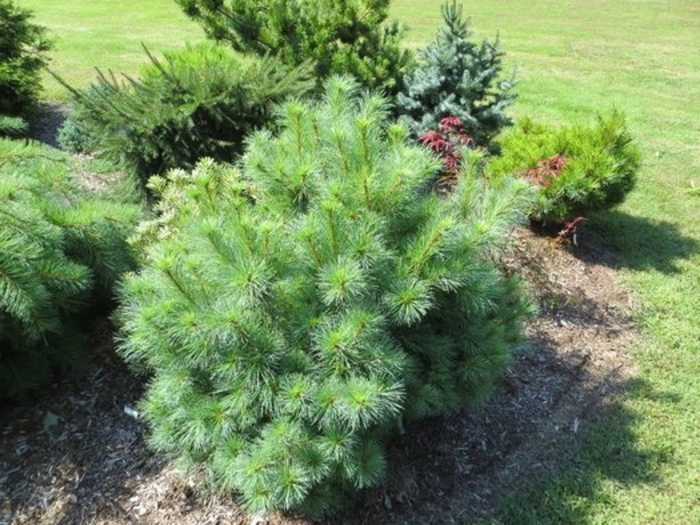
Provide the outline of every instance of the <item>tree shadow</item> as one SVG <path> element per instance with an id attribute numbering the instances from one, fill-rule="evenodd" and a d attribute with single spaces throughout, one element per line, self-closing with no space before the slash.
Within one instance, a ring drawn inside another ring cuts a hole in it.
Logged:
<path id="1" fill-rule="evenodd" d="M 672 452 L 662 446 L 655 448 L 642 448 L 632 431 L 641 416 L 632 412 L 623 401 L 615 401 L 599 408 L 589 420 L 586 430 L 576 439 L 568 441 L 566 448 L 560 447 L 558 462 L 545 472 L 541 472 L 516 487 L 503 497 L 500 503 L 500 511 L 495 518 L 496 523 L 513 524 L 574 524 L 590 522 L 595 507 L 599 508 L 606 498 L 604 485 L 611 481 L 623 489 L 642 484 L 655 485 L 660 481 L 656 473 L 659 465 L 671 460 Z M 662 403 L 679 403 L 679 397 L 673 394 L 656 391 L 647 381 L 637 378 L 620 385 L 620 395 L 627 399 L 644 399 Z"/>
<path id="2" fill-rule="evenodd" d="M 547 523 L 574 524 L 590 522 L 593 506 L 600 503 L 606 481 L 612 480 L 623 487 L 657 484 L 656 466 L 671 459 L 671 451 L 663 449 L 642 448 L 633 432 L 639 417 L 621 399 L 644 398 L 663 403 L 678 403 L 680 398 L 672 394 L 657 391 L 642 379 L 621 379 L 614 369 L 604 380 L 589 382 L 580 356 L 563 356 L 543 341 L 538 341 L 538 350 L 519 357 L 520 364 L 503 382 L 500 394 L 479 411 L 466 411 L 449 418 L 423 421 L 407 427 L 407 435 L 395 441 L 391 450 L 391 472 L 384 487 L 363 492 L 343 513 L 324 523 L 336 525 L 356 525 L 372 523 L 411 524 L 542 524 Z"/>
<path id="3" fill-rule="evenodd" d="M 589 223 L 584 226 L 578 237 L 578 245 L 571 250 L 574 255 L 585 262 L 593 264 L 600 264 L 614 268 L 623 268 L 642 271 L 653 270 L 666 274 L 680 273 L 678 262 L 687 259 L 700 252 L 700 242 L 681 233 L 676 225 L 666 221 L 654 221 L 647 218 L 630 215 L 616 210 L 612 210 L 594 216 Z"/>
<path id="4" fill-rule="evenodd" d="M 41 142 L 57 149 L 61 148 L 58 141 L 58 135 L 61 128 L 64 124 L 70 111 L 69 104 L 61 102 L 40 102 L 31 122 L 29 131 L 28 138 Z"/>
<path id="5" fill-rule="evenodd" d="M 365 492 L 349 511 L 328 523 L 347 525 L 374 523 L 410 524 L 437 523 L 586 523 L 596 514 L 593 508 L 605 499 L 610 480 L 621 486 L 656 485 L 658 465 L 670 460 L 670 451 L 660 446 L 642 447 L 635 433 L 640 416 L 631 409 L 629 401 L 643 399 L 670 405 L 680 401 L 676 395 L 655 390 L 650 384 L 634 376 L 634 368 L 624 348 L 637 343 L 633 319 L 626 307 L 626 294 L 615 287 L 609 272 L 591 265 L 572 264 L 571 256 L 564 250 L 555 250 L 541 238 L 525 236 L 522 240 L 527 281 L 536 285 L 532 292 L 540 307 L 538 316 L 528 323 L 528 349 L 518 354 L 494 398 L 479 410 L 467 410 L 448 418 L 418 422 L 407 427 L 407 434 L 392 444 L 389 479 L 383 488 Z M 572 248 L 588 254 L 594 264 L 616 266 L 603 243 Z M 581 275 L 572 288 L 570 280 L 548 279 L 557 269 L 574 267 Z M 671 272 L 676 258 L 684 255 L 689 246 L 659 261 L 661 267 Z"/>

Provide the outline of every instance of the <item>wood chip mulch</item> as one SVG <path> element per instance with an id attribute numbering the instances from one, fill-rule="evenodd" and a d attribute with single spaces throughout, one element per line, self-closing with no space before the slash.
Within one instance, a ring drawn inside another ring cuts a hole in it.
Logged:
<path id="1" fill-rule="evenodd" d="M 391 444 L 391 471 L 384 487 L 360 493 L 339 515 L 325 522 L 337 524 L 468 523 L 475 519 L 493 517 L 499 496 L 538 476 L 558 471 L 564 451 L 579 439 L 596 413 L 615 400 L 615 395 L 635 374 L 627 352 L 637 336 L 631 319 L 635 309 L 630 294 L 615 283 L 615 261 L 592 231 L 580 235 L 581 246 L 556 246 L 550 239 L 536 236 L 528 230 L 519 230 L 502 262 L 508 270 L 523 275 L 530 284 L 530 292 L 540 311 L 527 325 L 528 348 L 518 353 L 491 401 L 478 411 L 465 411 L 443 419 L 425 421 L 407 428 L 407 434 Z M 89 375 L 78 381 L 56 383 L 29 405 L 0 408 L 0 524 L 243 524 L 298 525 L 310 522 L 290 516 L 246 516 L 230 496 L 208 495 L 198 474 L 180 475 L 166 459 L 153 455 L 146 446 L 147 428 L 132 412 L 144 388 L 141 380 L 132 376 L 112 350 L 110 324 L 101 321 L 95 328 L 93 342 L 95 364 Z"/>

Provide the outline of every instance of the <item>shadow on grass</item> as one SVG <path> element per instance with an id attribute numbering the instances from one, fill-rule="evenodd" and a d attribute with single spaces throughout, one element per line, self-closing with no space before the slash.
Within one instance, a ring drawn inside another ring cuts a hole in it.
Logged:
<path id="1" fill-rule="evenodd" d="M 633 432 L 636 422 L 640 416 L 632 412 L 620 399 L 642 399 L 666 404 L 679 402 L 679 397 L 668 393 L 656 391 L 643 379 L 632 379 L 622 386 L 621 395 L 602 409 L 597 410 L 578 440 L 571 442 L 561 458 L 561 464 L 552 472 L 534 477 L 527 483 L 516 487 L 501 500 L 500 513 L 494 522 L 509 524 L 571 524 L 588 523 L 601 509 L 611 504 L 604 483 L 611 482 L 622 489 L 641 484 L 654 484 L 659 481 L 656 474 L 658 466 L 670 460 L 671 451 L 663 448 L 653 449 L 641 448 Z"/>
<path id="2" fill-rule="evenodd" d="M 700 252 L 700 244 L 695 239 L 682 235 L 674 224 L 664 221 L 659 222 L 614 210 L 596 215 L 584 228 L 580 237 L 581 245 L 574 253 L 578 257 L 588 263 L 601 264 L 615 268 L 624 268 L 634 270 L 654 270 L 666 274 L 671 274 L 680 272 L 678 262 L 687 259 Z"/>

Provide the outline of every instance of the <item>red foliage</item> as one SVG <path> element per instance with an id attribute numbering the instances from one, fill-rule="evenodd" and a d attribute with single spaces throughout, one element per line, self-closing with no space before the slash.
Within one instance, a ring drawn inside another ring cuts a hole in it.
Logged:
<path id="1" fill-rule="evenodd" d="M 567 162 L 563 156 L 557 154 L 549 158 L 546 158 L 538 161 L 537 166 L 527 171 L 525 175 L 526 179 L 531 182 L 545 186 L 549 186 L 552 182 L 552 180 L 560 175 Z"/>
<path id="2" fill-rule="evenodd" d="M 460 147 L 472 145 L 473 141 L 464 128 L 461 120 L 457 117 L 452 116 L 443 118 L 439 124 L 439 131 L 434 130 L 430 130 L 418 137 L 418 141 L 427 146 L 433 151 L 438 158 L 442 159 L 447 175 L 455 177 L 459 169 L 461 158 Z"/>

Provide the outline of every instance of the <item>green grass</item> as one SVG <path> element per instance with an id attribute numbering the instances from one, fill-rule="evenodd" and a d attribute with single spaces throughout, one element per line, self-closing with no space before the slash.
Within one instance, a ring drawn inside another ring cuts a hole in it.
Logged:
<path id="1" fill-rule="evenodd" d="M 130 0 L 108 1 L 78 0 L 16 0 L 19 6 L 29 9 L 35 13 L 35 22 L 48 28 L 55 43 L 49 68 L 72 86 L 82 88 L 89 84 L 96 76 L 95 68 L 134 75 L 147 59 L 142 44 L 156 55 L 163 50 L 182 47 L 188 42 L 194 42 L 203 38 L 203 33 L 197 25 L 188 20 L 173 0 Z M 69 92 L 47 73 L 44 82 L 44 97 L 50 100 L 63 100 L 69 98 Z"/>
<path id="2" fill-rule="evenodd" d="M 553 0 L 493 2 L 489 0 L 470 0 L 466 9 L 478 37 L 494 37 L 497 32 L 520 81 L 515 116 L 527 114 L 558 122 L 592 118 L 595 111 L 613 105 L 623 111 L 646 157 L 637 188 L 621 209 L 592 218 L 587 227 L 597 229 L 619 257 L 620 277 L 629 285 L 644 306 L 640 319 L 644 342 L 632 351 L 640 375 L 610 409 L 599 415 L 571 453 L 565 474 L 533 481 L 528 487 L 514 487 L 513 495 L 507 495 L 499 519 L 511 523 L 700 523 L 700 240 L 700 30 L 700 3 L 696 0 Z M 156 53 L 201 38 L 201 32 L 180 13 L 172 0 L 97 2 L 82 0 L 20 0 L 19 4 L 36 10 L 36 19 L 58 35 L 52 68 L 77 88 L 85 86 L 94 75 L 94 67 L 134 73 L 145 59 L 139 43 L 143 42 Z M 393 14 L 412 27 L 409 37 L 411 48 L 429 40 L 439 23 L 439 4 L 433 0 L 394 0 Z M 66 98 L 64 90 L 49 78 L 46 86 L 48 98 Z"/>

